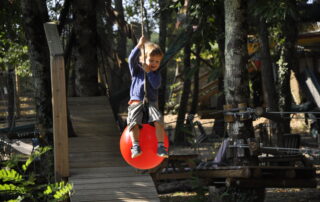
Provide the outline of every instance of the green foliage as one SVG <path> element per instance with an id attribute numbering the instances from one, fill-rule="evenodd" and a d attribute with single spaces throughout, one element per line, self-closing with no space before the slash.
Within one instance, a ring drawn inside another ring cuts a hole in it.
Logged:
<path id="1" fill-rule="evenodd" d="M 13 182 L 21 182 L 22 180 L 22 175 L 21 175 L 16 171 L 12 169 L 1 169 L 0 172 L 0 180 L 2 180 L 4 182 L 10 181 Z"/>
<path id="2" fill-rule="evenodd" d="M 30 65 L 30 63 L 28 53 L 28 47 L 24 45 L 20 45 L 20 44 L 7 39 L 1 38 L 1 34 L 0 36 L 0 44 L 1 42 L 4 44 L 0 49 L 0 55 L 3 57 L 0 57 L 0 66 L 4 67 L 8 67 L 10 65 L 14 67 L 15 67 L 16 72 L 18 75 L 25 76 L 31 76 Z M 6 69 L 1 69 L 4 70 Z"/>
<path id="3" fill-rule="evenodd" d="M 58 183 L 48 185 L 46 189 L 43 193 L 46 195 L 48 195 L 53 194 L 53 195 L 55 199 L 59 199 L 63 198 L 69 194 L 72 190 L 72 185 L 68 183 L 66 183 L 62 181 L 63 182 L 56 182 Z"/>
<path id="4" fill-rule="evenodd" d="M 18 161 L 14 157 L 12 163 L 10 159 L 9 161 L 2 164 L 10 166 L 10 167 L 3 166 L 0 171 L 0 198 L 9 201 L 13 202 L 24 201 L 49 201 L 53 202 L 60 201 L 67 199 L 73 188 L 71 184 L 62 181 L 54 183 L 44 182 L 39 175 L 28 169 L 33 162 L 38 159 L 47 152 L 51 150 L 50 146 L 36 149 L 28 159 L 20 166 Z"/>
<path id="5" fill-rule="evenodd" d="M 13 184 L 0 184 L 0 193 L 2 192 L 13 193 L 26 194 L 26 189 L 23 187 L 17 186 Z"/>
<path id="6" fill-rule="evenodd" d="M 293 5 L 294 1 L 282 0 L 275 0 L 263 1 L 255 0 L 253 1 L 249 1 L 249 10 L 253 17 L 262 18 L 266 19 L 268 23 L 269 22 L 277 23 L 280 22 L 284 22 L 288 15 L 295 19 L 298 19 L 298 16 L 293 7 Z"/>
<path id="7" fill-rule="evenodd" d="M 25 39 L 25 36 L 22 30 L 22 20 L 20 10 L 20 1 L 5 1 L 1 1 L 0 6 L 0 21 L 3 26 L 0 27 L 0 67 L 2 71 L 8 69 L 8 66 L 14 67 L 16 70 L 16 74 L 24 76 L 30 74 L 29 66 L 30 68 L 28 53 L 27 43 Z"/>
<path id="8" fill-rule="evenodd" d="M 49 147 L 41 147 L 39 148 L 33 152 L 26 162 L 22 166 L 23 171 L 26 171 L 29 166 L 34 160 L 50 150 L 52 149 Z"/>

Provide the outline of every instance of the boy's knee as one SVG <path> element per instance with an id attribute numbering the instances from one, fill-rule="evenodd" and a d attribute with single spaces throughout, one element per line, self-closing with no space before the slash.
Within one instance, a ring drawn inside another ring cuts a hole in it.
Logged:
<path id="1" fill-rule="evenodd" d="M 129 126 L 129 131 L 137 131 L 139 129 L 139 125 L 137 124 Z"/>
<path id="2" fill-rule="evenodd" d="M 155 127 L 163 127 L 163 124 L 161 122 L 157 121 L 154 122 Z"/>

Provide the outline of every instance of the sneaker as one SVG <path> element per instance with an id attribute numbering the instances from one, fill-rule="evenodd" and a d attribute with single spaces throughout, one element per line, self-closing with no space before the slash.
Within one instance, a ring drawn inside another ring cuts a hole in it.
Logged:
<path id="1" fill-rule="evenodd" d="M 167 149 L 165 146 L 159 146 L 157 151 L 157 155 L 161 157 L 168 158 L 168 154 Z"/>
<path id="2" fill-rule="evenodd" d="M 132 145 L 131 152 L 131 158 L 135 158 L 141 155 L 142 153 L 142 152 L 139 145 L 134 145 L 133 147 Z"/>

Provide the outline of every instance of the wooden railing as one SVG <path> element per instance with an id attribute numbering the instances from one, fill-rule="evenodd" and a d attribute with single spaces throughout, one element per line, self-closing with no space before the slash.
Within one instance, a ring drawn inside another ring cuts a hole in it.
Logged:
<path id="1" fill-rule="evenodd" d="M 54 165 L 55 179 L 60 180 L 64 178 L 69 176 L 69 154 L 68 141 L 67 118 L 66 93 L 65 78 L 65 69 L 62 45 L 59 36 L 56 24 L 52 23 L 45 23 L 44 27 L 50 52 L 51 79 L 52 93 L 53 122 L 54 148 Z"/>

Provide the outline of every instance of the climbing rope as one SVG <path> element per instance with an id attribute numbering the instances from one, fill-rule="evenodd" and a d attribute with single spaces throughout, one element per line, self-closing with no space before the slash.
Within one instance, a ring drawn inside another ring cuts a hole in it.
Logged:
<path id="1" fill-rule="evenodd" d="M 148 87 L 147 74 L 145 70 L 144 70 L 144 66 L 146 63 L 145 49 L 145 45 L 143 44 L 142 48 L 143 52 L 143 57 L 144 63 L 143 61 L 142 67 L 144 71 L 144 91 L 143 106 L 143 118 L 142 122 L 144 123 L 148 123 L 149 116 L 148 107 L 148 93 L 147 89 Z M 141 36 L 144 36 L 144 0 L 140 0 L 141 10 Z"/>

